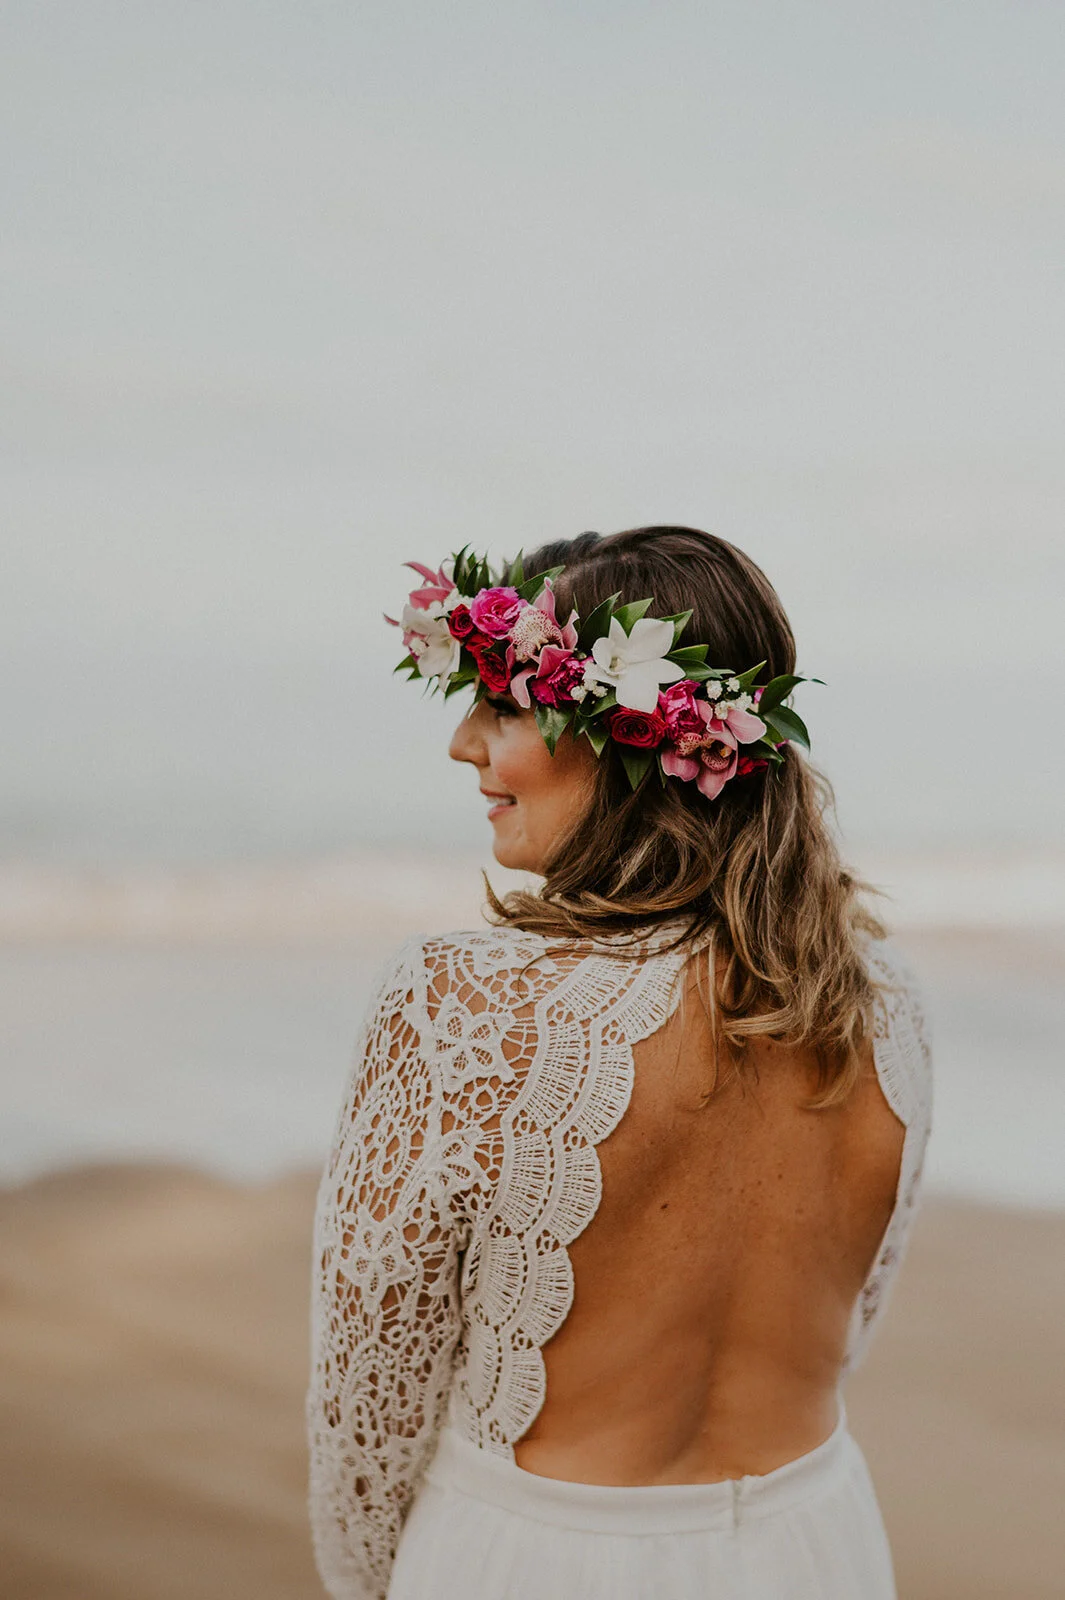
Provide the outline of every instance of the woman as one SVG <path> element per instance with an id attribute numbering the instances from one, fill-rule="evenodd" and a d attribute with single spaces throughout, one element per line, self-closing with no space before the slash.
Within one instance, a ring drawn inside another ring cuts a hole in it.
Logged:
<path id="1" fill-rule="evenodd" d="M 497 861 L 543 875 L 540 891 L 492 895 L 492 928 L 409 941 L 387 966 L 360 1043 L 354 1076 L 320 1192 L 316 1236 L 311 1510 L 320 1572 L 335 1600 L 674 1600 L 886 1600 L 895 1593 L 887 1542 L 863 1457 L 847 1431 L 839 1380 L 860 1356 L 906 1244 L 930 1124 L 930 1062 L 916 990 L 839 860 L 822 816 L 827 788 L 796 750 L 806 728 L 787 702 L 796 684 L 794 638 L 775 591 L 755 564 L 726 541 L 685 528 L 649 528 L 549 545 L 498 580 L 464 551 L 414 592 L 402 618 L 410 673 L 475 693 L 449 753 L 473 768 L 489 805 Z"/>

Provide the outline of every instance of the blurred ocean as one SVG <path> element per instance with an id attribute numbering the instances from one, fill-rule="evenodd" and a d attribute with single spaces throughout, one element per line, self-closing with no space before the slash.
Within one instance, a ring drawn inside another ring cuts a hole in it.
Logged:
<path id="1" fill-rule="evenodd" d="M 895 920 L 927 962 L 938 1027 L 942 1107 L 932 1169 L 939 1185 L 1038 1203 L 1065 1204 L 1060 1003 L 1065 900 L 1062 598 L 1065 594 L 1061 119 L 1056 8 L 924 8 L 888 27 L 875 9 L 678 6 L 603 18 L 595 8 L 376 8 L 326 7 L 303 29 L 276 5 L 188 7 L 147 0 L 103 21 L 92 4 L 21 8 L 0 49 L 6 140 L 0 425 L 4 488 L 0 638 L 0 1078 L 0 1178 L 81 1159 L 167 1155 L 251 1176 L 321 1156 L 373 964 L 409 930 L 474 922 L 486 827 L 473 773 L 446 760 L 450 712 L 391 676 L 408 558 L 436 561 L 468 541 L 498 558 L 567 534 L 673 520 L 710 528 L 746 549 L 776 585 L 799 642 L 799 671 L 825 680 L 796 696 L 835 790 L 848 858 L 895 895 Z"/>
<path id="2" fill-rule="evenodd" d="M 75 869 L 8 864 L 0 872 L 0 1081 L 5 1109 L 0 1131 L 0 1181 L 11 1183 L 57 1166 L 103 1159 L 173 1159 L 252 1181 L 322 1159 L 338 1106 L 363 1008 L 378 965 L 408 932 L 478 925 L 479 857 L 456 852 L 448 859 L 380 851 L 300 863 L 188 868 Z M 1061 996 L 1065 972 L 1065 858 L 1017 854 L 981 861 L 970 855 L 861 860 L 860 867 L 893 895 L 886 908 L 926 985 L 935 1037 L 939 1100 L 928 1182 L 940 1191 L 1031 1206 L 1065 1207 L 1065 1068 L 1061 1040 Z M 494 886 L 504 888 L 511 876 L 490 866 Z"/>

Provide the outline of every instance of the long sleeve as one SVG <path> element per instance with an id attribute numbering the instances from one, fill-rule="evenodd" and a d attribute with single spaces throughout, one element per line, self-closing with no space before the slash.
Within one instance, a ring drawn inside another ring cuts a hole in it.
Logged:
<path id="1" fill-rule="evenodd" d="M 306 1403 L 310 1451 L 310 1514 L 316 1557 L 324 1585 L 334 1600 L 381 1600 L 385 1597 L 398 1536 L 445 1412 L 459 1331 L 459 1236 L 448 1220 L 446 1189 L 440 1170 L 441 1113 L 431 1032 L 426 1015 L 424 962 L 420 942 L 411 940 L 387 968 L 360 1035 L 351 1081 L 319 1192 L 315 1229 L 312 1323 L 313 1369 Z"/>

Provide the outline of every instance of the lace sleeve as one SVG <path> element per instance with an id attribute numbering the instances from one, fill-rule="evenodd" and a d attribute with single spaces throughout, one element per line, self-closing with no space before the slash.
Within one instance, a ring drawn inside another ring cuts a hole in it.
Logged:
<path id="1" fill-rule="evenodd" d="M 445 1409 L 459 1328 L 459 1239 L 450 1221 L 440 1171 L 440 1104 L 431 1036 L 425 1020 L 423 952 L 417 940 L 407 943 L 386 970 L 361 1032 L 352 1077 L 319 1191 L 315 1228 L 312 1322 L 313 1370 L 306 1403 L 310 1450 L 310 1511 L 316 1558 L 325 1587 L 334 1600 L 380 1600 L 386 1592 L 400 1528 L 429 1456 Z"/>
<path id="2" fill-rule="evenodd" d="M 861 1364 L 887 1302 L 908 1244 L 921 1195 L 922 1178 L 933 1113 L 933 1074 L 931 1029 L 923 993 L 916 975 L 891 941 L 882 941 L 868 948 L 868 969 L 878 991 L 874 1011 L 874 1053 L 876 1069 L 884 1094 L 905 1128 L 896 1202 L 879 1250 L 852 1316 L 845 1371 L 852 1371 Z"/>

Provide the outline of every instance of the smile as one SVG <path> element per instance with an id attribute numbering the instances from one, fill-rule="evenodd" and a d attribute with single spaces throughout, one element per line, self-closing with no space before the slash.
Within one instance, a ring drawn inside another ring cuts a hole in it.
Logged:
<path id="1" fill-rule="evenodd" d="M 480 791 L 489 804 L 489 818 L 495 812 L 515 806 L 517 802 L 515 797 L 506 795 L 492 794 L 485 791 Z"/>

